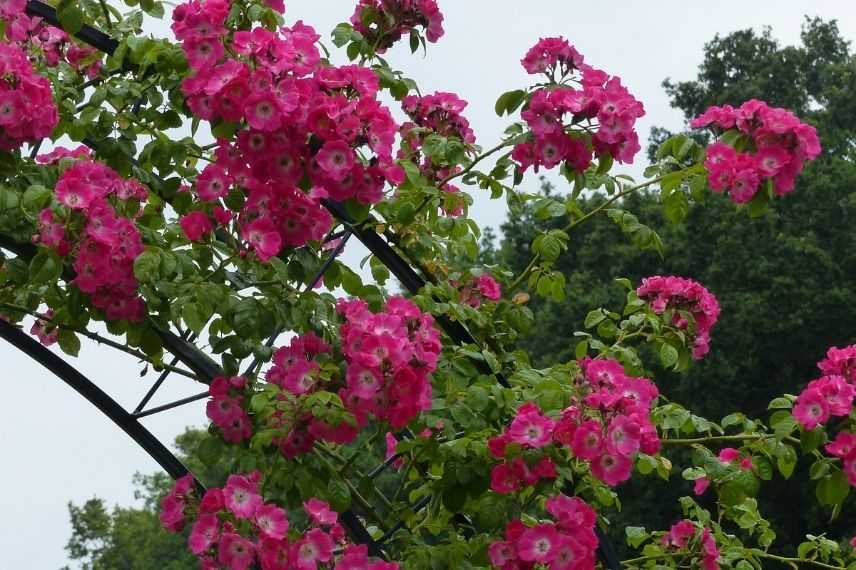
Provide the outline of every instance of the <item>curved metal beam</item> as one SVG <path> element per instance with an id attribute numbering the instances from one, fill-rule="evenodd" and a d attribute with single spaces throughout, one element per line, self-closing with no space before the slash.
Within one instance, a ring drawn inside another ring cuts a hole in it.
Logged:
<path id="1" fill-rule="evenodd" d="M 0 319 L 0 337 L 29 356 L 63 381 L 96 407 L 140 446 L 173 478 L 178 478 L 190 473 L 186 466 L 164 445 L 150 432 L 105 392 L 68 363 L 17 327 Z M 203 487 L 196 479 L 197 487 Z"/>

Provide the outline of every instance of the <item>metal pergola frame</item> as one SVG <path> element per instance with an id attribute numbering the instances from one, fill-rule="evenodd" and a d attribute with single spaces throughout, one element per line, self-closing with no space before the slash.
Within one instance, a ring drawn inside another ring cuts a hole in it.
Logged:
<path id="1" fill-rule="evenodd" d="M 140 423 L 140 419 L 208 397 L 208 391 L 155 407 L 145 408 L 169 375 L 170 369 L 164 370 L 134 410 L 129 412 L 67 362 L 14 325 L 0 319 L 0 337 L 38 362 L 84 397 L 126 433 L 141 447 L 174 479 L 186 475 L 190 472 L 171 451 Z M 311 290 L 343 250 L 346 242 L 352 236 L 361 242 L 371 254 L 383 263 L 409 293 L 416 294 L 427 282 L 393 247 L 394 237 L 388 232 L 385 239 L 374 230 L 374 218 L 359 223 L 349 215 L 343 205 L 325 198 L 321 203 L 345 230 L 327 239 L 341 238 L 341 242 L 333 250 L 309 284 Z M 158 330 L 165 349 L 173 355 L 173 365 L 181 361 L 206 384 L 223 372 L 216 362 L 193 344 L 194 336 L 180 336 L 168 330 Z M 357 515 L 349 509 L 340 515 L 342 523 L 354 541 L 367 546 L 371 555 L 386 558 L 382 544 L 405 525 L 400 521 L 375 541 Z M 81 41 L 109 55 L 113 55 L 119 44 L 117 40 L 90 25 L 84 25 L 75 37 Z M 434 318 L 455 345 L 479 344 L 463 324 L 441 315 Z M 601 528 L 596 525 L 595 530 L 599 541 L 598 556 L 608 570 L 620 570 L 621 566 L 614 548 Z M 38 0 L 28 0 L 26 14 L 39 17 L 55 27 L 62 28 L 54 7 Z M 0 234 L 0 248 L 9 250 L 23 258 L 32 257 L 37 249 L 31 244 L 22 244 Z M 475 361 L 480 372 L 494 377 L 503 386 L 509 386 L 507 379 L 500 373 L 494 373 L 485 362 Z M 393 457 L 378 466 L 368 475 L 373 479 L 392 463 Z M 411 507 L 418 512 L 430 503 L 431 497 L 424 497 Z M 271 346 L 282 331 L 277 331 L 266 343 Z M 91 140 L 83 140 L 85 145 L 95 148 L 98 144 Z M 254 359 L 247 372 L 254 370 L 259 363 Z M 573 494 L 573 489 L 566 488 L 564 493 Z"/>

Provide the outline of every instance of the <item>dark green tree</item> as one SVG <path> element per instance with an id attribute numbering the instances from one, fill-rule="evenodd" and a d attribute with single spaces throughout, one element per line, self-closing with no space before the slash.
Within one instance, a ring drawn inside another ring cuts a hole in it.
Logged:
<path id="1" fill-rule="evenodd" d="M 768 30 L 735 32 L 708 42 L 696 80 L 663 83 L 672 103 L 689 120 L 711 105 L 738 104 L 755 97 L 792 110 L 817 127 L 825 152 L 801 176 L 793 193 L 779 200 L 760 218 L 752 219 L 722 195 L 708 194 L 704 207 L 691 207 L 684 224 L 669 225 L 655 192 L 628 197 L 624 207 L 661 234 L 668 253 L 663 260 L 655 251 L 639 252 L 604 215 L 572 232 L 568 252 L 557 262 L 568 278 L 566 302 L 558 303 L 533 298 L 531 305 L 538 325 L 523 343 L 543 363 L 570 360 L 574 354 L 574 331 L 582 329 L 586 312 L 598 306 L 620 307 L 623 290 L 602 286 L 618 276 L 637 281 L 650 274 L 675 274 L 695 278 L 717 295 L 723 311 L 712 335 L 712 353 L 679 378 L 657 369 L 657 380 L 666 395 L 715 420 L 737 409 L 765 418 L 767 402 L 781 392 L 795 393 L 819 374 L 815 364 L 829 346 L 850 345 L 856 338 L 856 234 L 849 225 L 856 216 L 856 166 L 852 161 L 856 131 L 856 59 L 834 21 L 806 19 L 800 46 L 781 46 Z M 810 509 L 807 495 L 800 516 L 793 516 L 794 499 L 812 492 L 804 474 L 797 473 L 791 480 L 765 488 L 764 504 L 781 524 L 777 530 L 785 541 L 797 541 L 807 532 L 821 533 L 849 521 L 830 523 L 824 514 Z M 528 207 L 520 207 L 503 226 L 503 239 L 496 251 L 487 255 L 519 272 L 528 261 L 534 232 L 545 227 Z M 655 493 L 686 494 L 689 488 L 628 489 L 626 508 L 657 525 L 668 525 L 678 513 L 660 513 L 658 505 L 675 503 Z M 656 128 L 651 137 L 655 144 L 671 134 Z"/>
<path id="2" fill-rule="evenodd" d="M 79 506 L 69 503 L 72 534 L 66 546 L 69 558 L 85 570 L 195 570 L 198 566 L 198 559 L 187 549 L 186 536 L 167 533 L 161 526 L 158 516 L 160 499 L 171 489 L 172 481 L 166 474 L 160 472 L 150 475 L 134 475 L 135 499 L 143 501 L 140 507 L 115 507 L 110 511 L 102 499 L 95 497 Z M 206 432 L 190 429 L 176 439 L 178 454 L 186 464 L 193 465 L 196 473 L 206 473 L 207 469 L 199 459 L 189 454 L 188 450 L 195 449 L 195 443 L 206 437 Z"/>

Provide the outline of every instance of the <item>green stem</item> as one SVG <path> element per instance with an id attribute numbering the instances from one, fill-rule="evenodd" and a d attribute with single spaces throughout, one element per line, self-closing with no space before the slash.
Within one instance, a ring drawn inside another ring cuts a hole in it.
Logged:
<path id="1" fill-rule="evenodd" d="M 710 436 L 711 437 L 689 438 L 661 439 L 661 443 L 665 445 L 687 445 L 723 442 L 736 442 L 760 440 L 773 436 L 766 434 L 738 434 L 736 435 Z"/>
<path id="2" fill-rule="evenodd" d="M 99 0 L 99 3 L 106 21 L 107 28 L 111 30 L 113 29 L 113 25 L 109 10 L 105 0 Z"/>
<path id="3" fill-rule="evenodd" d="M 562 228 L 562 232 L 568 232 L 575 228 L 602 211 L 618 200 L 632 193 L 648 187 L 661 181 L 665 175 L 663 175 L 629 188 L 616 194 L 583 216 L 572 221 Z M 535 254 L 521 274 L 515 280 L 506 290 L 506 295 L 510 294 L 522 284 L 541 259 L 539 254 Z"/>
<path id="4" fill-rule="evenodd" d="M 791 557 L 786 557 L 768 553 L 757 549 L 752 549 L 750 552 L 755 556 L 759 558 L 763 558 L 777 561 L 784 564 L 797 565 L 805 565 L 814 566 L 820 568 L 835 570 L 846 570 L 846 567 L 842 566 L 836 566 L 828 564 L 815 560 L 804 559 Z"/>
<path id="5" fill-rule="evenodd" d="M 643 556 L 626 560 L 621 561 L 621 564 L 625 566 L 631 566 L 640 562 L 669 558 L 675 558 L 682 555 L 682 552 L 667 553 L 669 552 L 665 552 L 654 555 Z"/>
<path id="6" fill-rule="evenodd" d="M 506 140 L 475 158 L 469 165 L 458 172 L 451 174 L 438 182 L 437 186 L 440 190 L 450 181 L 463 176 L 470 172 L 476 165 L 485 159 L 511 144 L 511 140 Z M 419 214 L 430 201 L 431 197 L 426 197 L 416 209 L 415 214 Z"/>

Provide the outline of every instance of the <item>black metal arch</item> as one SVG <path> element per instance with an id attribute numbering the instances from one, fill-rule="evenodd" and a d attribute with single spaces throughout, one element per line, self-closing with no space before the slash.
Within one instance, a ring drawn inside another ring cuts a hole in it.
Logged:
<path id="1" fill-rule="evenodd" d="M 177 457 L 131 414 L 94 383 L 56 354 L 19 328 L 5 321 L 0 318 L 0 337 L 47 369 L 95 406 L 139 445 L 174 479 L 186 475 L 190 472 Z M 197 486 L 202 486 L 197 479 Z"/>
<path id="2" fill-rule="evenodd" d="M 160 442 L 136 420 L 142 412 L 128 413 L 102 391 L 53 353 L 12 325 L 0 321 L 0 335 L 32 356 L 37 355 L 59 371 L 63 374 L 74 376 L 74 385 L 61 376 L 68 383 L 98 407 L 151 454 L 173 477 L 187 474 L 187 470 Z M 360 223 L 351 218 L 340 203 L 323 199 L 322 205 L 376 257 L 382 262 L 410 293 L 415 294 L 426 284 L 426 280 L 394 249 L 392 245 L 374 230 L 370 220 Z M 203 378 L 210 379 L 219 374 L 220 368 L 211 358 L 185 339 L 169 331 L 159 331 L 165 346 L 174 356 Z M 379 543 L 374 541 L 358 517 L 351 510 L 342 514 L 342 522 L 355 540 L 368 546 L 370 554 L 383 557 Z M 88 25 L 84 25 L 75 37 L 106 54 L 112 54 L 119 45 L 115 39 Z M 463 323 L 440 316 L 435 320 L 455 344 L 478 344 Z M 603 531 L 596 525 L 595 530 L 599 541 L 598 556 L 609 570 L 620 570 L 621 566 L 614 548 Z M 41 17 L 54 26 L 62 28 L 55 9 L 46 3 L 36 0 L 28 0 L 26 11 L 29 15 Z M 481 372 L 495 377 L 500 384 L 508 387 L 508 380 L 500 373 L 493 373 L 485 362 L 476 362 Z M 179 405 L 198 397 L 191 397 L 175 403 Z M 429 503 L 423 500 L 423 504 L 416 505 L 416 511 Z M 94 146 L 91 141 L 82 141 L 89 146 Z M 169 410 L 174 404 L 160 407 Z M 565 489 L 566 493 L 572 494 L 572 489 Z M 5 246 L 0 235 L 0 246 Z"/>

